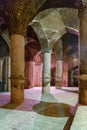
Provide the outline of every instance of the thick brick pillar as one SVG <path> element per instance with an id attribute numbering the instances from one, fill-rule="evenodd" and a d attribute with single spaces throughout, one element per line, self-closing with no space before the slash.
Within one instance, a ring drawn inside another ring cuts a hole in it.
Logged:
<path id="1" fill-rule="evenodd" d="M 11 36 L 11 102 L 14 103 L 19 103 L 23 102 L 24 98 L 24 63 L 25 65 L 24 60 L 24 37 L 22 35 L 14 34 Z"/>
<path id="2" fill-rule="evenodd" d="M 31 62 L 26 62 L 26 69 L 25 67 L 26 71 L 25 74 L 26 72 L 26 84 L 25 88 L 30 88 L 34 87 L 35 81 L 35 62 L 33 61 L 29 61 Z"/>
<path id="3" fill-rule="evenodd" d="M 62 80 L 63 76 L 62 78 L 63 64 L 63 50 L 62 39 L 60 39 L 55 43 L 54 47 L 54 51 L 56 56 L 56 70 L 55 81 L 55 85 L 57 89 L 63 88 L 62 87 Z"/>
<path id="4" fill-rule="evenodd" d="M 79 13 L 80 25 L 80 67 L 81 75 L 79 77 L 80 81 L 79 96 L 79 103 L 82 104 L 87 105 L 87 7 L 83 7 L 83 9 L 81 9 Z"/>
<path id="5" fill-rule="evenodd" d="M 56 79 L 55 77 L 56 82 L 55 85 L 57 89 L 61 88 L 62 86 L 62 74 L 63 64 L 62 66 L 63 62 L 62 60 L 57 60 L 56 63 Z"/>
<path id="6" fill-rule="evenodd" d="M 62 86 L 64 87 L 68 87 L 68 63 L 63 63 L 63 75 Z"/>
<path id="7" fill-rule="evenodd" d="M 19 0 L 10 0 L 5 3 L 6 14 L 8 21 L 7 20 L 10 35 L 11 41 L 11 102 L 14 103 L 20 103 L 24 101 L 24 79 L 25 81 L 24 72 L 24 63 L 25 65 L 24 58 L 24 46 L 26 33 L 28 24 L 30 23 L 36 14 L 38 10 L 39 7 L 38 7 L 36 2 L 31 0 L 25 0 L 21 1 L 21 5 Z"/>

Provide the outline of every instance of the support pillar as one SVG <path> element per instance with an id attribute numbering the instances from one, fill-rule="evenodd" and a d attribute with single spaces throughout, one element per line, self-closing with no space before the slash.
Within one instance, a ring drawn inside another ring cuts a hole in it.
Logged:
<path id="1" fill-rule="evenodd" d="M 64 87 L 68 87 L 68 63 L 64 62 L 66 63 L 63 63 L 63 77 L 62 82 L 63 80 L 62 85 Z"/>
<path id="2" fill-rule="evenodd" d="M 8 67 L 8 62 L 7 64 L 8 60 L 7 62 L 7 56 L 5 59 L 5 76 L 4 87 L 4 91 L 7 92 L 8 90 L 8 83 L 7 85 L 8 81 L 8 76 L 7 78 L 8 74 L 7 73 L 8 69 L 7 71 Z"/>
<path id="3" fill-rule="evenodd" d="M 45 52 L 43 54 L 43 69 L 42 82 L 42 92 L 45 93 L 50 93 L 50 88 L 51 74 L 51 52 L 49 51 Z"/>
<path id="4" fill-rule="evenodd" d="M 60 89 L 62 86 L 62 60 L 57 60 L 56 63 L 56 72 L 55 85 L 57 89 Z"/>
<path id="5" fill-rule="evenodd" d="M 4 85 L 3 87 L 2 75 L 2 70 L 3 66 L 2 68 L 3 64 L 3 59 L 0 59 L 0 90 L 3 90 Z"/>
<path id="6" fill-rule="evenodd" d="M 83 9 L 81 9 L 79 13 L 80 25 L 80 70 L 81 74 L 79 80 L 80 78 L 79 96 L 79 103 L 82 104 L 87 105 L 87 78 L 84 78 L 87 77 L 87 7 L 83 7 Z M 84 76 L 85 74 L 85 77 Z"/>
<path id="7" fill-rule="evenodd" d="M 27 69 L 26 73 L 28 74 L 26 74 L 27 78 L 27 84 L 26 88 L 30 88 L 34 87 L 35 77 L 35 62 L 31 61 L 30 62 L 26 62 L 27 66 L 27 68 L 25 69 Z"/>
<path id="8" fill-rule="evenodd" d="M 6 4 L 6 16 L 8 20 L 8 26 L 9 32 L 11 36 L 10 38 L 11 40 L 11 102 L 14 103 L 20 103 L 24 101 L 24 70 L 24 63 L 25 65 L 24 58 L 24 46 L 25 40 L 24 42 L 24 37 L 26 37 L 27 31 L 27 27 L 28 25 L 32 20 L 38 11 L 39 7 L 38 7 L 36 2 L 31 0 L 30 1 L 28 0 L 21 1 L 21 5 L 20 2 L 20 1 L 9 0 Z"/>
<path id="9" fill-rule="evenodd" d="M 24 100 L 24 63 L 25 65 L 24 60 L 24 37 L 22 35 L 14 34 L 11 36 L 11 102 L 14 103 L 22 103 Z"/>
<path id="10" fill-rule="evenodd" d="M 7 59 L 7 86 L 9 93 L 11 90 L 11 84 L 10 80 L 11 74 L 11 58 L 9 56 Z"/>
<path id="11" fill-rule="evenodd" d="M 60 39 L 55 43 L 54 47 L 54 51 L 56 56 L 56 71 L 55 84 L 56 88 L 59 89 L 62 87 L 62 77 L 63 79 L 62 75 L 63 65 L 63 59 L 62 61 L 63 57 L 63 48 L 62 39 Z"/>

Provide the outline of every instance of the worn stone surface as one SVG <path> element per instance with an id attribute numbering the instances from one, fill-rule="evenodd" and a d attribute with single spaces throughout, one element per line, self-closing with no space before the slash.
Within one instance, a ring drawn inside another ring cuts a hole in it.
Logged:
<path id="1" fill-rule="evenodd" d="M 87 119 L 86 121 L 87 115 L 87 106 L 79 106 L 75 116 L 70 130 L 86 130 L 87 128 Z"/>

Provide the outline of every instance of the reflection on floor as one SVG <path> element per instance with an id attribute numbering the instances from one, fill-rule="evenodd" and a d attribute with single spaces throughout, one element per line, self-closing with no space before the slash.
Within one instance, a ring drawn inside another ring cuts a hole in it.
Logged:
<path id="1" fill-rule="evenodd" d="M 34 88 L 25 90 L 25 99 L 24 103 L 20 105 L 16 104 L 10 104 L 10 97 L 9 93 L 0 93 L 0 107 L 1 105 L 0 112 L 0 130 L 69 130 L 70 126 L 77 108 L 78 104 L 78 89 L 77 87 L 73 87 L 63 88 L 59 90 L 54 87 L 51 87 L 51 91 L 50 94 L 42 94 L 41 91 L 41 87 L 38 87 Z"/>

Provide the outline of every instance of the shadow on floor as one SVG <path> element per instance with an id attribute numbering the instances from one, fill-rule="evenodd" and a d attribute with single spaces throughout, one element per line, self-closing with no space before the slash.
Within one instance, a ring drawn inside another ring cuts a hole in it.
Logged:
<path id="1" fill-rule="evenodd" d="M 55 99 L 53 95 L 49 94 L 42 94 L 40 103 L 37 104 L 33 106 L 34 111 L 35 111 L 40 114 L 47 116 L 56 117 L 62 117 L 71 116 L 72 115 L 71 110 L 71 106 L 67 104 L 63 103 L 58 103 L 57 99 Z"/>
<path id="2" fill-rule="evenodd" d="M 13 110 L 17 108 L 20 104 L 17 104 L 9 102 L 10 103 L 8 103 L 4 105 L 0 106 L 0 108 L 9 109 L 13 109 Z"/>
<path id="3" fill-rule="evenodd" d="M 61 90 L 68 92 L 79 94 L 79 90 L 69 90 L 61 88 Z"/>
<path id="4" fill-rule="evenodd" d="M 17 103 L 19 104 L 11 103 L 10 100 L 10 95 L 3 93 L 1 93 L 0 96 L 0 108 L 9 109 L 15 109 L 21 104 Z"/>
<path id="5" fill-rule="evenodd" d="M 66 124 L 67 125 L 65 125 L 63 130 L 70 130 L 71 125 L 74 118 L 74 116 L 70 116 Z"/>
<path id="6" fill-rule="evenodd" d="M 37 104 L 33 107 L 34 111 L 35 111 L 40 114 L 42 115 L 54 117 L 65 117 L 73 115 L 72 114 L 70 110 L 72 110 L 70 108 L 72 107 L 68 105 L 63 103 L 57 103 L 43 102 L 42 101 L 38 104 Z"/>

